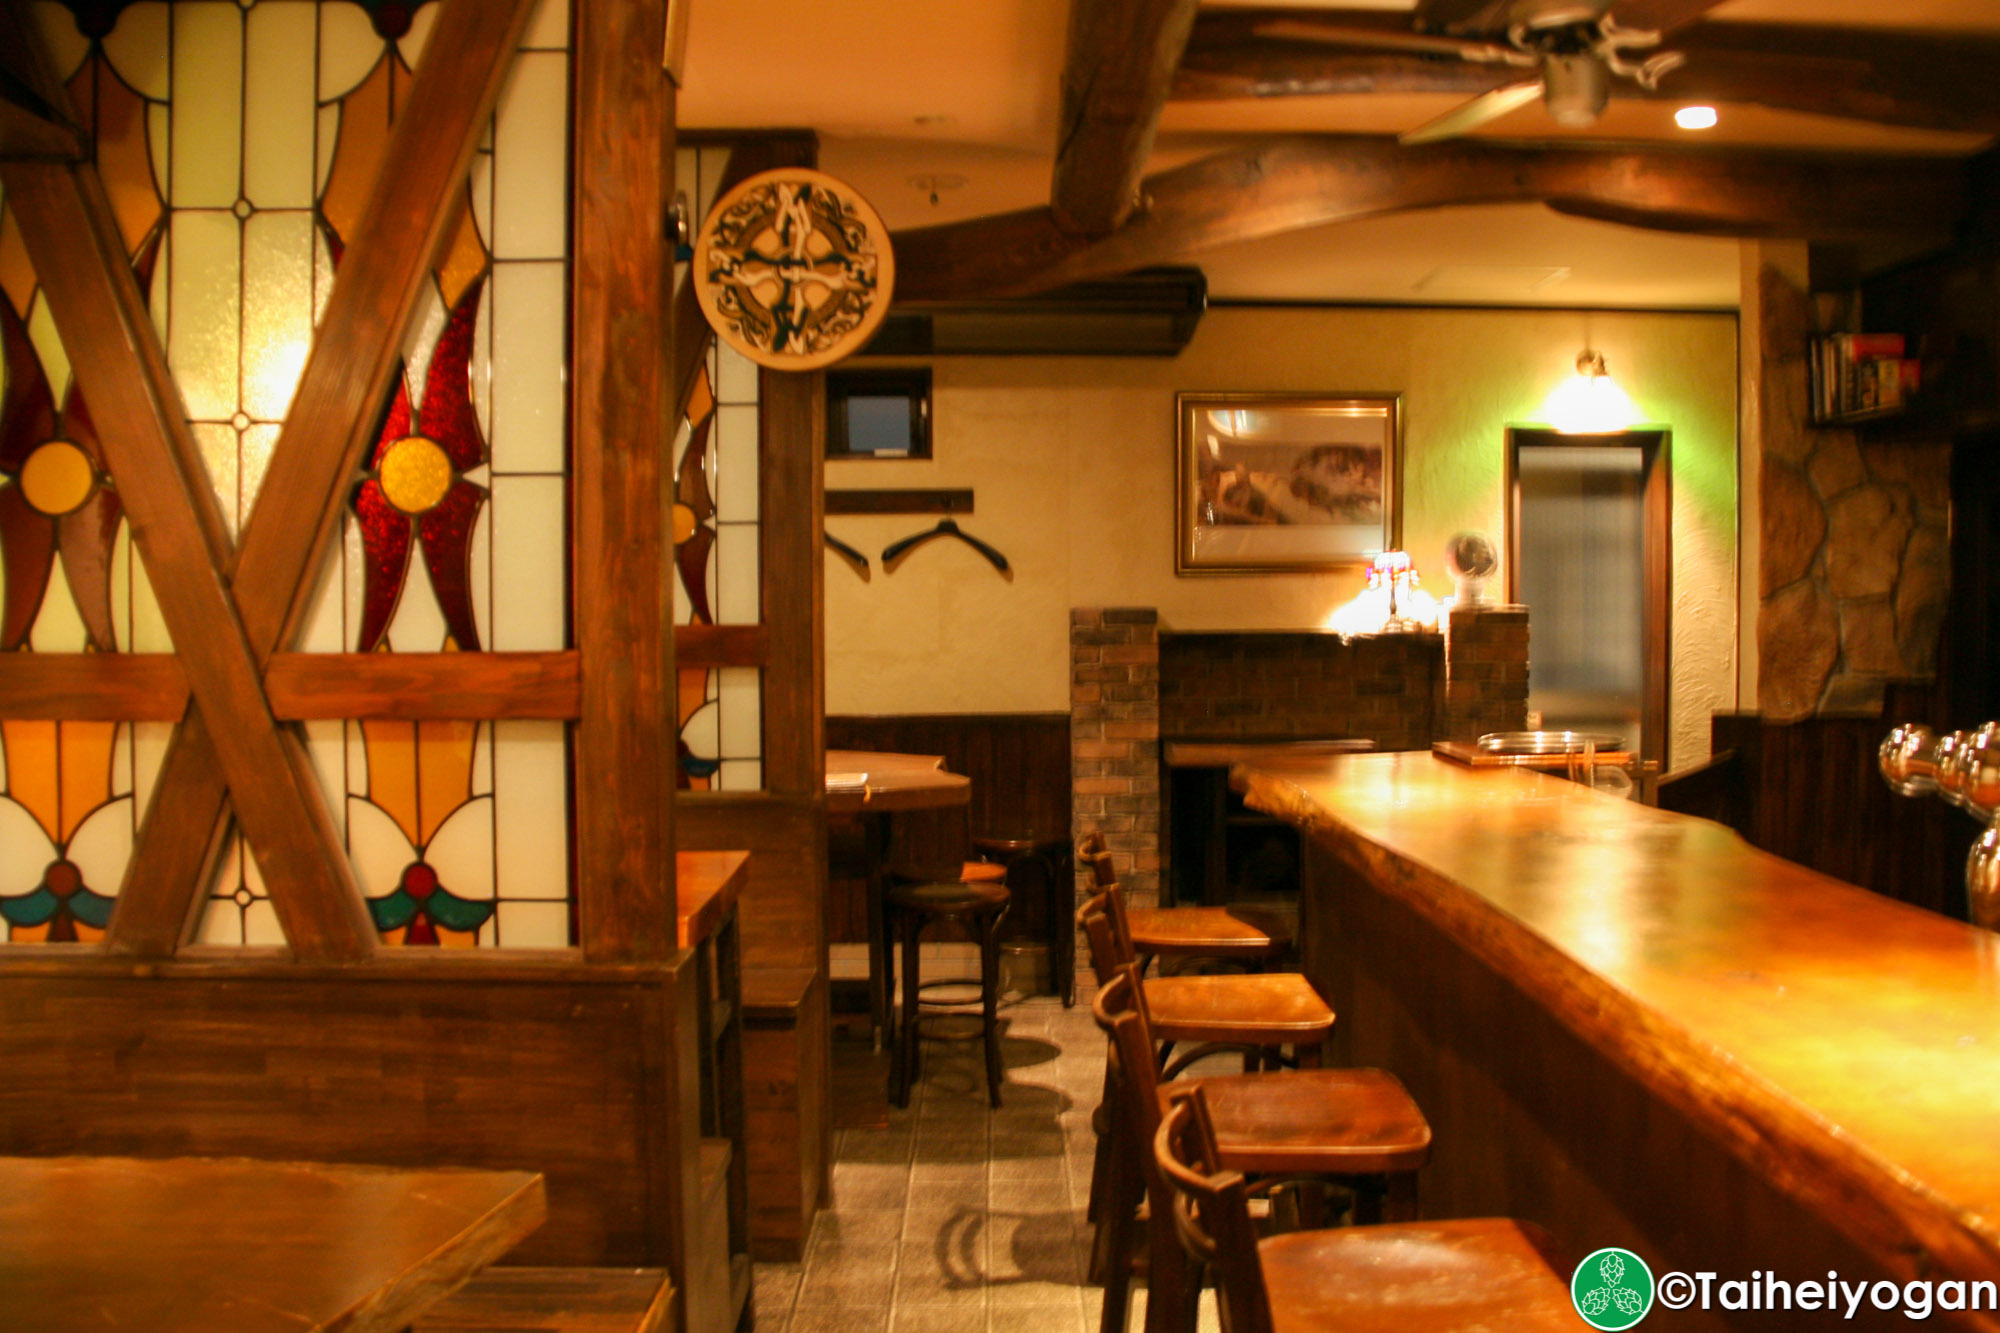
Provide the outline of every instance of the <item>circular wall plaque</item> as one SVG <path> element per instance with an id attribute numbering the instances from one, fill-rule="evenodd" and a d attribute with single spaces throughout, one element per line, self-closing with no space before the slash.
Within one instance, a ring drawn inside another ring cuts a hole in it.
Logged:
<path id="1" fill-rule="evenodd" d="M 842 359 L 865 343 L 888 312 L 895 270 L 887 230 L 875 210 L 848 185 L 821 173 L 797 167 L 763 172 L 741 183 L 717 202 L 702 227 L 695 248 L 692 275 L 701 307 L 720 338 L 757 363 L 782 370 L 810 371 Z"/>

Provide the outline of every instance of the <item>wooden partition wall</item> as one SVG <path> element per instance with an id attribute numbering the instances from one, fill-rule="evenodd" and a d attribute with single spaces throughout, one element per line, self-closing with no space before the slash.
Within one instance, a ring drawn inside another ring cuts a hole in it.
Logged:
<path id="1" fill-rule="evenodd" d="M 555 234 L 567 288 L 566 384 L 565 573 L 549 573 L 567 608 L 566 646 L 546 652 L 299 652 L 303 621 L 361 477 L 381 471 L 378 446 L 426 285 L 464 239 L 468 172 L 536 12 L 532 0 L 438 0 L 414 79 L 403 69 L 395 117 L 357 225 L 350 227 L 253 508 L 232 533 L 120 224 L 130 220 L 100 175 L 112 132 L 59 80 L 26 0 L 0 3 L 0 60 L 15 84 L 0 120 L 0 181 L 10 218 L 0 252 L 29 263 L 88 408 L 97 485 L 120 503 L 174 651 L 0 652 L 0 722 L 174 723 L 109 919 L 0 948 L 0 1153 L 208 1154 L 533 1168 L 547 1174 L 551 1221 L 512 1257 L 527 1262 L 672 1266 L 678 1289 L 696 1200 L 693 1016 L 703 998 L 674 928 L 674 659 L 668 447 L 671 255 L 660 237 L 673 186 L 674 91 L 660 68 L 667 0 L 574 0 L 536 66 L 567 79 L 571 197 Z M 429 949 L 385 923 L 363 888 L 300 731 L 308 719 L 563 723 L 573 768 L 569 830 L 569 947 Z M 280 947 L 191 944 L 232 830 L 240 830 L 284 939 Z M 752 845 L 742 824 L 726 826 L 696 846 Z M 799 641 L 774 634 L 771 669 L 799 658 Z M 816 806 L 793 796 L 808 827 Z"/>

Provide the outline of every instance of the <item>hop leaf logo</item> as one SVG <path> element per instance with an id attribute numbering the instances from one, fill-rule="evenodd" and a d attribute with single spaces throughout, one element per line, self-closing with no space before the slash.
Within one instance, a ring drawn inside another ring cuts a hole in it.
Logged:
<path id="1" fill-rule="evenodd" d="M 1612 1331 L 1628 1329 L 1639 1323 L 1650 1310 L 1655 1296 L 1653 1277 L 1643 1260 L 1629 1250 L 1606 1248 L 1589 1255 L 1576 1269 L 1571 1286 L 1573 1304 L 1586 1323 L 1595 1329 Z"/>

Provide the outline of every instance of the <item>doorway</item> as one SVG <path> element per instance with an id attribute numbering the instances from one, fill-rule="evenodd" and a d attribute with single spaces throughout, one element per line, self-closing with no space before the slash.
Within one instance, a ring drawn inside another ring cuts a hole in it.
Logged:
<path id="1" fill-rule="evenodd" d="M 1540 714 L 1542 727 L 1616 734 L 1642 758 L 1667 766 L 1667 689 L 1670 678 L 1671 505 L 1668 431 L 1646 430 L 1584 435 L 1515 427 L 1507 432 L 1507 535 L 1509 600 L 1530 607 L 1530 712 Z"/>

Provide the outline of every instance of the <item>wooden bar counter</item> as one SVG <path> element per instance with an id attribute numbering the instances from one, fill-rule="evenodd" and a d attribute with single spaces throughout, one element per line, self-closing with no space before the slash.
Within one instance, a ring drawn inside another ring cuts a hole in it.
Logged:
<path id="1" fill-rule="evenodd" d="M 1769 1271 L 1782 1281 L 2000 1280 L 2000 937 L 1871 894 L 1756 850 L 1721 825 L 1642 807 L 1521 769 L 1471 770 L 1419 752 L 1239 766 L 1232 777 L 1254 807 L 1290 819 L 1310 836 L 1302 929 L 1307 969 L 1341 1014 L 1335 1059 L 1392 1069 L 1432 1119 L 1436 1149 L 1419 1187 L 1426 1216 L 1515 1214 L 1547 1225 L 1580 1255 L 1607 1244 L 1634 1249 L 1654 1271 L 1714 1272 L 1716 1286 Z M 1653 1310 L 1649 1328 L 1908 1327 L 1910 1319 L 1863 1303 L 1851 1321 L 1829 1312 Z M 2000 1330 L 2000 1314 L 1932 1311 L 1932 1323 Z"/>

